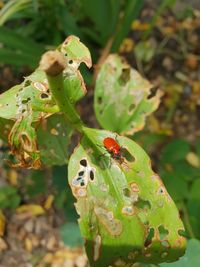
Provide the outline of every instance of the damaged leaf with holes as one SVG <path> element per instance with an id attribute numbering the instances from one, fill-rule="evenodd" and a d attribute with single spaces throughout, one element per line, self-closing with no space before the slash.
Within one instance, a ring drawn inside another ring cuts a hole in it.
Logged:
<path id="1" fill-rule="evenodd" d="M 39 128 L 37 130 L 38 146 L 42 163 L 46 165 L 63 165 L 67 163 L 69 157 L 70 149 L 69 147 L 71 139 L 71 136 L 73 132 L 72 128 L 68 125 L 68 127 L 66 127 L 67 123 L 63 116 L 60 114 L 55 114 L 53 115 L 47 119 L 43 120 L 40 124 Z"/>
<path id="2" fill-rule="evenodd" d="M 78 213 L 80 217 L 79 222 L 81 233 L 86 242 L 86 249 L 90 262 L 90 267 L 115 266 L 124 266 L 129 263 L 142 262 L 150 263 L 169 262 L 177 260 L 185 252 L 185 239 L 181 234 L 184 230 L 183 224 L 179 216 L 179 213 L 173 201 L 166 190 L 159 176 L 152 170 L 150 160 L 142 148 L 133 141 L 125 137 L 115 135 L 108 131 L 84 128 L 85 137 L 81 140 L 80 144 L 75 150 L 70 159 L 68 168 L 69 176 L 69 181 L 73 194 L 77 201 L 75 205 Z M 116 138 L 116 140 L 122 148 L 122 152 L 123 162 L 114 157 L 113 159 L 103 146 L 103 140 L 107 137 Z"/>
<path id="3" fill-rule="evenodd" d="M 46 78 L 46 74 L 40 69 L 36 69 L 30 76 L 25 77 L 24 81 L 19 85 L 12 87 L 11 89 L 0 95 L 0 117 L 8 122 L 0 129 L 2 137 L 9 136 L 9 141 L 13 154 L 16 155 L 18 161 L 17 166 L 31 167 L 36 168 L 41 165 L 41 160 L 46 164 L 54 164 L 61 165 L 66 163 L 67 159 L 68 151 L 67 147 L 72 133 L 72 129 L 68 122 L 60 120 L 62 136 L 53 133 L 60 132 L 57 130 L 53 132 L 54 126 L 50 129 L 52 122 L 57 119 L 49 119 L 50 116 L 59 112 L 59 108 L 52 96 L 50 91 L 48 82 Z M 86 91 L 85 85 L 81 74 L 78 69 L 80 64 L 83 62 L 89 67 L 91 67 L 91 57 L 89 51 L 86 46 L 81 43 L 77 37 L 73 36 L 69 36 L 58 49 L 63 53 L 68 64 L 64 72 L 64 90 L 63 94 L 70 100 L 70 103 L 74 105 L 85 95 Z M 23 131 L 26 128 L 25 134 L 22 136 L 26 136 L 26 146 L 21 138 L 18 139 L 22 124 L 23 126 Z M 41 130 L 45 128 L 51 131 L 48 138 L 42 139 L 41 136 L 47 136 L 48 134 Z M 6 126 L 14 123 L 13 129 L 9 132 Z M 34 127 L 39 128 L 36 133 L 40 136 L 38 141 L 37 138 Z M 37 150 L 38 142 L 41 153 Z M 30 133 L 28 133 L 28 127 L 30 127 Z M 63 122 L 65 125 L 65 130 L 63 127 Z M 26 147 L 25 153 L 22 151 Z M 56 137 L 59 141 L 59 146 Z M 27 146 L 29 147 L 27 152 Z M 51 157 L 46 157 L 47 155 Z"/>
<path id="4" fill-rule="evenodd" d="M 40 157 L 39 152 L 37 146 L 37 141 L 36 132 L 34 128 L 32 126 L 32 115 L 31 113 L 26 117 L 21 117 L 16 121 L 9 134 L 8 140 L 11 147 L 11 152 L 16 156 L 17 162 L 12 166 L 19 167 L 24 167 L 28 168 L 31 167 L 36 169 L 40 167 L 41 165 Z"/>
<path id="5" fill-rule="evenodd" d="M 156 95 L 151 97 L 151 91 L 152 85 L 135 70 L 130 67 L 124 60 L 117 55 L 110 55 L 106 60 L 102 66 L 97 78 L 95 89 L 94 105 L 96 116 L 100 125 L 106 129 L 121 133 L 132 134 L 140 130 L 144 127 L 146 118 L 151 113 L 156 110 L 159 104 L 161 94 L 159 90 Z"/>
<path id="6" fill-rule="evenodd" d="M 29 76 L 25 77 L 24 81 L 19 85 L 12 87 L 11 89 L 0 95 L 0 117 L 6 119 L 12 120 L 16 120 L 21 114 L 26 112 L 28 105 L 33 111 L 33 121 L 39 121 L 40 119 L 55 113 L 59 111 L 59 109 L 52 97 L 46 77 L 45 73 L 41 69 L 37 69 Z M 70 100 L 74 104 L 78 101 L 85 95 L 86 91 L 85 85 L 81 74 L 78 69 L 79 65 L 83 62 L 89 67 L 91 67 L 91 57 L 89 51 L 86 46 L 81 43 L 77 37 L 73 36 L 69 36 L 61 46 L 59 49 L 64 53 L 66 60 L 68 64 L 64 72 L 64 93 Z M 75 57 L 75 54 L 80 48 L 82 52 L 79 52 Z M 73 64 L 69 64 L 72 60 Z"/>

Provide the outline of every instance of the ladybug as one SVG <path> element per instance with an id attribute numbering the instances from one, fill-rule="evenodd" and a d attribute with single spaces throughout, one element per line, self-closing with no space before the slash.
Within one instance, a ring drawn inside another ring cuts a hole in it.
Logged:
<path id="1" fill-rule="evenodd" d="M 121 147 L 117 142 L 116 140 L 110 137 L 106 137 L 103 141 L 104 146 L 107 151 L 108 151 L 112 158 L 116 160 L 121 164 L 124 162 L 124 159 L 121 154 Z"/>

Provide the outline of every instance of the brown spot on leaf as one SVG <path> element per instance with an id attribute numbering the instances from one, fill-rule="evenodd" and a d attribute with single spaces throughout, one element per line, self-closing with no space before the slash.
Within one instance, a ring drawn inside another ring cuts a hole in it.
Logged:
<path id="1" fill-rule="evenodd" d="M 132 191 L 135 192 L 139 192 L 139 188 L 137 184 L 138 183 L 132 182 L 130 185 Z"/>
<path id="2" fill-rule="evenodd" d="M 59 132 L 54 128 L 53 127 L 50 131 L 51 134 L 57 136 L 59 135 Z"/>
<path id="3" fill-rule="evenodd" d="M 127 216 L 132 216 L 134 214 L 134 210 L 133 206 L 124 206 L 122 209 L 122 214 L 126 215 Z"/>
<path id="4" fill-rule="evenodd" d="M 110 211 L 98 206 L 95 206 L 94 209 L 94 211 L 101 224 L 103 224 L 107 231 L 113 236 L 119 236 L 121 234 L 122 230 L 122 224 L 120 220 L 113 218 L 115 217 L 110 216 Z"/>

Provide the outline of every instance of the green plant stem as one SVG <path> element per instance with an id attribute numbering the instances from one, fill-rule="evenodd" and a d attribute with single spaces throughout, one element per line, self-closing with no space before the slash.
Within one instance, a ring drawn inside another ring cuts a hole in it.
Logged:
<path id="1" fill-rule="evenodd" d="M 47 75 L 48 83 L 49 83 L 50 89 L 55 100 L 61 111 L 73 127 L 78 131 L 82 133 L 83 132 L 82 127 L 83 129 L 83 123 L 80 118 L 80 117 L 76 111 L 74 106 L 71 104 L 69 100 L 64 93 L 64 89 L 63 80 L 64 80 L 63 73 L 58 74 L 60 75 L 54 76 Z"/>

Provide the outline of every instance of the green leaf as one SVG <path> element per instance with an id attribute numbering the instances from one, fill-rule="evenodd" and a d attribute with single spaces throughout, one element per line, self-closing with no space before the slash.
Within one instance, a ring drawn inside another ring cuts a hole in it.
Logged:
<path id="1" fill-rule="evenodd" d="M 198 198 L 189 198 L 189 200 L 187 202 L 187 207 L 189 215 L 189 218 L 191 225 L 193 231 L 195 236 L 199 238 L 200 238 L 200 206 L 200 202 Z"/>
<path id="2" fill-rule="evenodd" d="M 28 195 L 28 196 L 32 198 L 37 196 L 41 194 L 45 194 L 45 193 L 47 190 L 47 186 L 45 180 L 45 172 L 43 171 L 35 170 L 31 172 L 31 174 L 27 177 L 26 178 L 22 183 L 23 187 L 25 187 L 26 192 Z"/>
<path id="3" fill-rule="evenodd" d="M 154 111 L 158 107 L 160 100 L 160 95 L 159 91 L 154 97 L 149 98 L 150 92 L 152 85 L 140 75 L 137 71 L 133 69 L 127 64 L 117 55 L 110 55 L 102 66 L 97 78 L 94 97 L 94 106 L 97 119 L 102 127 L 119 133 L 131 134 L 142 129 L 144 126 L 146 117 Z"/>
<path id="4" fill-rule="evenodd" d="M 143 0 L 127 0 L 126 3 L 122 21 L 119 21 L 118 29 L 113 42 L 112 51 L 115 52 L 118 50 L 120 45 L 124 38 L 128 35 L 130 28 L 132 22 L 138 17 L 141 10 L 143 6 L 145 1 Z"/>
<path id="5" fill-rule="evenodd" d="M 60 18 L 60 23 L 62 27 L 63 31 L 66 35 L 69 35 L 74 34 L 82 38 L 82 33 L 80 29 L 81 28 L 77 26 L 76 17 L 71 14 L 70 14 L 69 10 L 67 10 L 66 6 L 62 5 L 58 5 L 58 10 Z"/>
<path id="6" fill-rule="evenodd" d="M 198 155 L 200 159 L 200 140 L 198 140 L 196 146 L 197 155 Z"/>
<path id="7" fill-rule="evenodd" d="M 21 51 L 21 54 L 26 54 L 33 58 L 37 58 L 37 60 L 39 60 L 41 55 L 44 51 L 44 46 L 41 45 L 30 39 L 31 38 L 24 37 L 21 35 L 6 27 L 1 26 L 0 29 L 0 42 L 5 46 L 9 48 L 11 48 L 15 50 L 15 52 L 17 51 Z"/>
<path id="8" fill-rule="evenodd" d="M 81 236 L 79 227 L 77 223 L 71 222 L 69 222 L 65 224 L 60 228 L 60 234 L 63 241 L 65 245 L 72 247 L 82 246 L 83 244 L 83 240 Z"/>
<path id="9" fill-rule="evenodd" d="M 200 201 L 200 194 L 199 190 L 200 186 L 200 178 L 198 179 L 197 179 L 193 182 L 191 187 L 190 190 L 190 199 L 196 199 Z"/>
<path id="10" fill-rule="evenodd" d="M 78 37 L 74 36 L 69 36 L 63 43 L 59 49 L 66 57 L 67 58 L 69 67 L 71 67 L 72 70 L 76 69 L 79 67 L 80 63 L 84 62 L 89 69 L 92 65 L 92 62 L 90 53 L 87 47 L 82 43 Z"/>
<path id="11" fill-rule="evenodd" d="M 39 146 L 40 155 L 42 163 L 46 165 L 63 165 L 67 163 L 70 151 L 69 152 L 69 147 L 71 140 L 71 136 L 73 132 L 72 128 L 69 125 L 61 114 L 56 114 L 52 116 L 41 122 L 40 126 L 37 130 L 38 148 Z"/>
<path id="12" fill-rule="evenodd" d="M 196 239 L 192 239 L 188 241 L 187 246 L 186 252 L 184 256 L 180 258 L 177 262 L 171 263 L 164 263 L 159 266 L 164 267 L 198 267 L 200 262 L 200 241 Z"/>
<path id="13" fill-rule="evenodd" d="M 67 185 L 66 187 L 66 179 L 68 176 L 67 170 L 66 166 L 54 166 L 53 171 L 53 185 L 55 186 L 56 192 L 55 200 L 55 204 L 57 207 L 58 208 L 63 210 L 67 221 L 74 222 L 77 220 L 77 216 L 74 205 L 74 198 L 71 191 L 70 187 Z"/>
<path id="14" fill-rule="evenodd" d="M 16 0 L 11 0 L 7 2 L 0 11 L 0 25 L 4 24 L 12 15 L 22 10 L 27 9 L 30 5 L 32 1 L 30 0 L 22 0 L 14 1 Z"/>
<path id="15" fill-rule="evenodd" d="M 114 0 L 103 0 L 99 1 L 87 0 L 83 0 L 82 2 L 83 10 L 87 17 L 90 19 L 94 26 L 92 31 L 96 34 L 97 34 L 100 40 L 101 44 L 105 44 L 109 37 L 115 30 L 119 15 L 121 3 L 119 2 L 122 2 L 118 0 L 112 1 Z M 94 40 L 96 39 L 95 37 Z"/>
<path id="16" fill-rule="evenodd" d="M 9 134 L 9 141 L 13 154 L 17 156 L 18 162 L 16 166 L 22 166 L 32 168 L 36 168 L 40 167 L 41 161 L 47 165 L 60 165 L 67 164 L 69 152 L 68 148 L 70 141 L 72 130 L 68 123 L 64 120 L 63 116 L 56 115 L 51 118 L 52 115 L 59 112 L 59 108 L 51 94 L 45 73 L 41 69 L 36 69 L 30 76 L 26 77 L 21 84 L 13 87 L 11 89 L 0 95 L 0 115 L 3 119 L 15 121 L 14 125 Z M 89 50 L 81 43 L 77 37 L 70 36 L 64 43 L 61 48 L 65 50 L 64 52 L 67 53 L 66 60 L 73 60 L 72 67 L 69 63 L 64 73 L 63 94 L 68 101 L 73 105 L 85 95 L 86 89 L 83 79 L 78 69 L 80 63 L 83 62 L 90 67 L 91 61 Z M 4 135 L 6 125 L 3 125 L 3 129 L 1 129 L 1 135 Z M 37 139 L 36 133 L 34 128 L 37 128 L 38 140 Z M 37 150 L 39 144 L 40 151 Z M 79 53 L 76 54 L 78 48 Z"/>
<path id="17" fill-rule="evenodd" d="M 170 143 L 166 145 L 162 151 L 161 156 L 161 161 L 166 164 L 169 163 L 173 163 L 177 161 L 185 159 L 186 155 L 190 152 L 190 148 L 189 143 L 183 140 L 177 139 L 178 140 L 174 140 Z"/>
<path id="18" fill-rule="evenodd" d="M 21 200 L 20 196 L 19 195 L 17 189 L 11 186 L 2 186 L 4 187 L 0 187 L 0 209 L 8 208 L 12 208 L 12 209 L 16 208 L 19 204 Z"/>
<path id="19" fill-rule="evenodd" d="M 32 110 L 33 121 L 39 121 L 46 116 L 42 113 L 47 109 L 52 107 L 56 104 L 52 99 L 50 94 L 48 91 L 48 84 L 45 80 L 45 75 L 43 71 L 37 69 L 34 73 L 24 79 L 22 83 L 13 87 L 9 90 L 0 95 L 0 117 L 11 120 L 16 120 L 27 112 L 27 109 Z"/>
<path id="20" fill-rule="evenodd" d="M 8 64 L 13 65 L 18 67 L 23 66 L 29 66 L 32 68 L 36 67 L 37 64 L 39 60 L 39 57 L 35 57 L 26 53 L 15 53 L 17 52 L 6 48 L 0 48 L 0 63 L 3 64 Z"/>
<path id="21" fill-rule="evenodd" d="M 162 175 L 164 183 L 172 198 L 176 201 L 186 199 L 188 196 L 188 186 L 187 182 L 180 177 L 175 175 L 175 173 L 171 172 L 172 173 L 166 172 Z"/>
<path id="22" fill-rule="evenodd" d="M 149 158 L 142 148 L 133 141 L 127 138 L 120 136 L 116 136 L 112 133 L 107 131 L 84 128 L 85 137 L 81 141 L 80 145 L 76 148 L 70 159 L 68 168 L 69 182 L 73 193 L 77 200 L 75 206 L 80 217 L 79 222 L 82 235 L 86 241 L 86 249 L 90 262 L 90 267 L 107 266 L 124 262 L 151 262 L 156 263 L 166 261 L 174 261 L 184 253 L 185 239 L 179 235 L 178 231 L 184 228 L 179 216 L 179 213 L 174 203 L 168 194 L 159 176 L 152 171 Z M 103 146 L 103 141 L 105 137 L 110 137 L 115 138 L 124 151 L 123 158 L 119 160 L 111 158 L 110 154 L 106 152 Z"/>
<path id="23" fill-rule="evenodd" d="M 185 180 L 186 181 L 193 181 L 195 179 L 200 177 L 199 170 L 200 169 L 195 168 L 189 164 L 186 160 L 181 160 L 179 161 L 175 161 L 173 165 L 173 172 L 175 177 L 178 177 Z"/>

